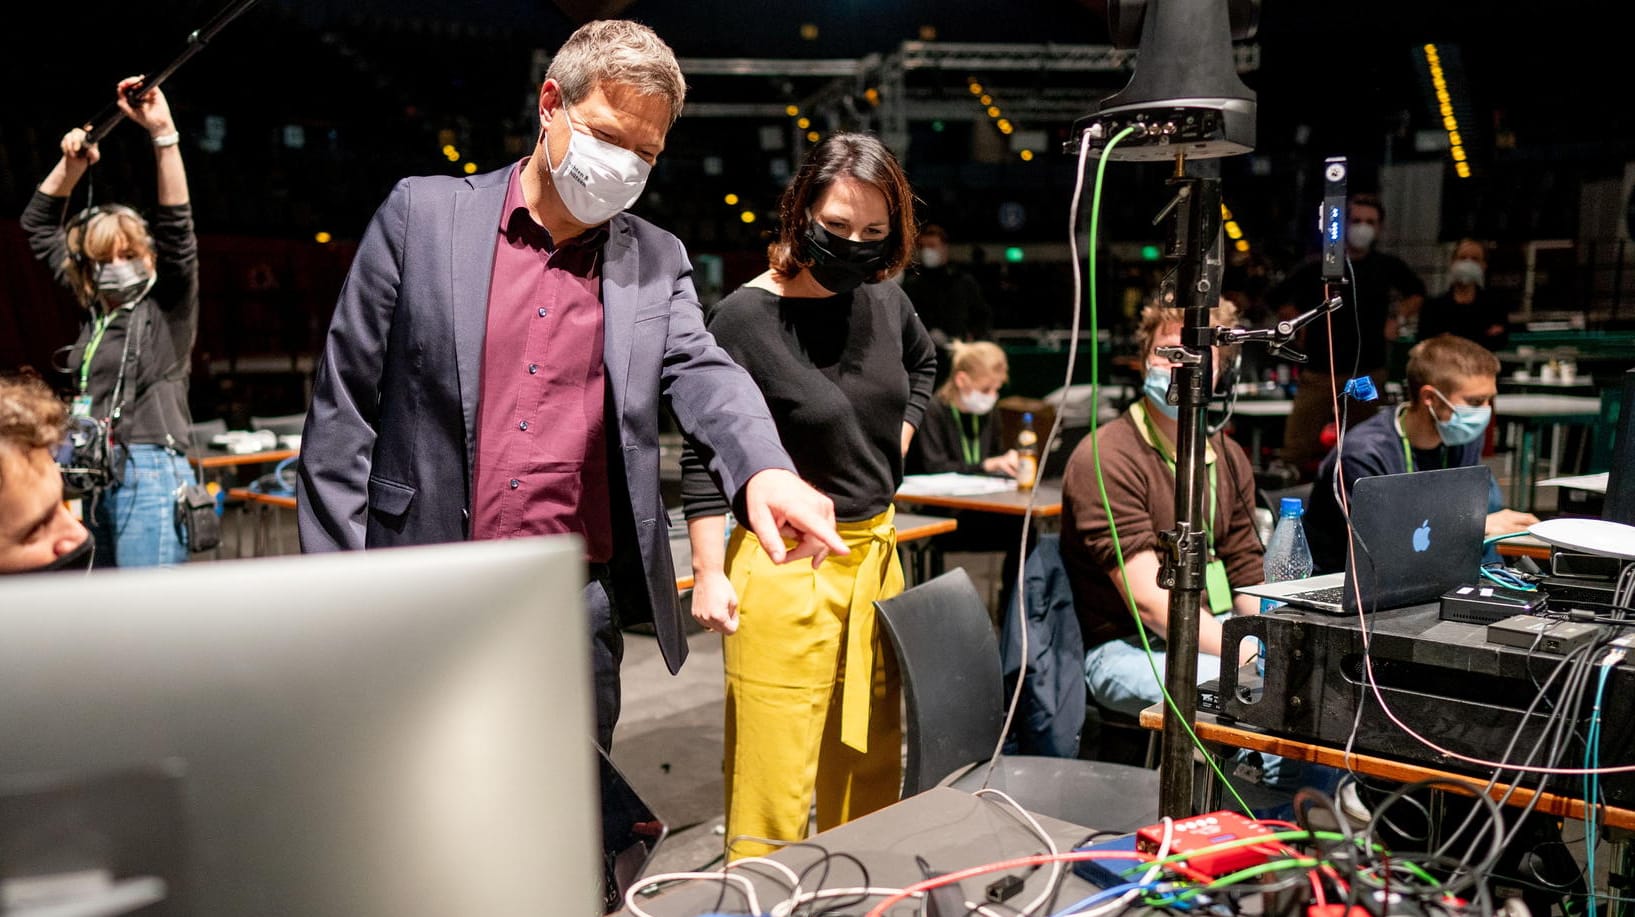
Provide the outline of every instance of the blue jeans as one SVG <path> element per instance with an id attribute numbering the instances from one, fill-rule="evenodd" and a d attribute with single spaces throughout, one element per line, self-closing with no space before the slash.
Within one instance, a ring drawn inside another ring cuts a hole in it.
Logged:
<path id="1" fill-rule="evenodd" d="M 1105 642 L 1087 651 L 1084 665 L 1086 685 L 1092 699 L 1102 706 L 1135 716 L 1143 709 L 1163 700 L 1163 693 L 1138 635 Z M 1301 762 L 1270 755 L 1258 755 L 1258 761 L 1249 757 L 1252 753 L 1240 753 L 1234 760 L 1256 766 L 1260 771 L 1258 784 L 1282 790 L 1292 790 L 1304 785 L 1314 785 L 1311 780 L 1331 781 L 1326 768 L 1305 768 Z M 1200 653 L 1198 657 L 1197 682 L 1202 683 L 1219 677 L 1221 660 L 1218 656 Z M 1152 657 L 1160 676 L 1166 672 L 1167 651 L 1155 647 Z"/>
<path id="2" fill-rule="evenodd" d="M 1089 650 L 1086 654 L 1084 666 L 1086 683 L 1091 697 L 1100 705 L 1134 717 L 1147 707 L 1162 700 L 1163 696 L 1160 684 L 1155 677 L 1139 635 L 1108 641 Z M 1201 683 L 1219 677 L 1220 657 L 1199 653 L 1196 679 Z M 1167 651 L 1155 647 L 1152 658 L 1160 676 L 1166 672 Z"/>
<path id="3" fill-rule="evenodd" d="M 135 445 L 130 447 L 121 485 L 103 490 L 98 496 L 89 526 L 96 541 L 95 566 L 99 568 L 171 565 L 184 563 L 189 555 L 176 526 L 175 505 L 178 488 L 197 482 L 192 467 L 183 456 L 156 445 Z"/>

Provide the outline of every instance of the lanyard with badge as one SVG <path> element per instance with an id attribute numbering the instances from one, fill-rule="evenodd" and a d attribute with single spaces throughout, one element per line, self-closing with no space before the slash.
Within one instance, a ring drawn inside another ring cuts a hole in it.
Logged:
<path id="1" fill-rule="evenodd" d="M 968 435 L 963 413 L 957 408 L 949 407 L 955 419 L 964 460 L 967 466 L 980 465 L 982 460 L 980 436 L 973 437 Z"/>
<path id="2" fill-rule="evenodd" d="M 1218 472 L 1219 456 L 1216 462 L 1209 463 L 1209 520 L 1205 531 L 1210 559 L 1205 568 L 1205 587 L 1211 613 L 1220 614 L 1233 609 L 1232 589 L 1224 564 L 1215 551 L 1215 524 L 1218 507 Z M 1173 455 L 1165 449 L 1159 433 L 1144 405 L 1137 404 L 1136 408 L 1140 413 L 1150 443 L 1158 453 L 1174 477 L 1177 470 Z"/>
<path id="3" fill-rule="evenodd" d="M 92 397 L 89 391 L 89 381 L 93 358 L 116 314 L 112 309 L 93 320 L 93 331 L 83 355 L 79 371 L 78 390 L 71 404 L 71 414 L 76 417 L 90 417 L 92 410 Z"/>

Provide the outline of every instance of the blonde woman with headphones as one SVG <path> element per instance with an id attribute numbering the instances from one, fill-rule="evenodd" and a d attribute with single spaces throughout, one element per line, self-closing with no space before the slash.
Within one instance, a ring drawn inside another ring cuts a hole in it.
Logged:
<path id="1" fill-rule="evenodd" d="M 90 207 L 68 218 L 68 198 L 101 153 L 80 127 L 62 137 L 60 160 L 39 186 L 19 220 L 34 253 L 86 309 L 80 334 L 67 351 L 66 367 L 72 391 L 70 412 L 77 421 L 94 422 L 110 446 L 102 463 L 106 478 L 86 496 L 85 519 L 96 540 L 95 566 L 143 566 L 181 563 L 188 555 L 177 523 L 176 502 L 179 489 L 196 481 L 183 449 L 191 420 L 188 404 L 190 356 L 199 317 L 197 247 L 178 133 L 164 94 L 156 87 L 135 95 L 143 77 L 129 77 L 117 84 L 116 100 L 123 115 L 150 135 L 156 161 L 157 207 L 151 224 L 131 208 L 116 204 Z"/>

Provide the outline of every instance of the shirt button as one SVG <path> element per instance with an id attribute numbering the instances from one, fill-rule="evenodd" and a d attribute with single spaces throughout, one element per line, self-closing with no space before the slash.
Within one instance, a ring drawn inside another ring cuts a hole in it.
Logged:
<path id="1" fill-rule="evenodd" d="M 546 317 L 548 313 L 548 309 L 541 307 L 537 309 L 538 317 Z"/>
<path id="2" fill-rule="evenodd" d="M 532 363 L 528 365 L 527 370 L 529 374 L 537 374 L 538 370 L 538 365 Z"/>
<path id="3" fill-rule="evenodd" d="M 526 431 L 528 428 L 528 423 L 525 419 L 519 423 L 519 429 L 522 431 Z"/>
<path id="4" fill-rule="evenodd" d="M 509 480 L 509 487 L 514 490 L 520 487 L 520 481 L 514 478 Z"/>

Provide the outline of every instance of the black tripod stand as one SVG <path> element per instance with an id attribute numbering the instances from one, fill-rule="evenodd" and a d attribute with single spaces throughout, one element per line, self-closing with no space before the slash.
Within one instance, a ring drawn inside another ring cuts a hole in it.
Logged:
<path id="1" fill-rule="evenodd" d="M 1206 410 L 1214 380 L 1213 347 L 1250 342 L 1265 343 L 1284 358 L 1303 363 L 1306 358 L 1287 347 L 1299 328 L 1342 304 L 1332 287 L 1324 303 L 1294 319 L 1267 329 L 1236 329 L 1213 326 L 1209 315 L 1221 297 L 1215 279 L 1220 273 L 1221 190 L 1219 178 L 1186 175 L 1184 155 L 1177 154 L 1170 184 L 1176 188 L 1175 196 L 1154 221 L 1174 218 L 1174 233 L 1168 257 L 1176 262 L 1172 289 L 1166 292 L 1184 313 L 1179 346 L 1160 348 L 1160 354 L 1176 364 L 1165 402 L 1178 406 L 1175 487 L 1176 528 L 1159 533 L 1159 584 L 1169 592 L 1165 686 L 1170 702 L 1164 721 L 1160 780 L 1162 814 L 1178 818 L 1194 814 L 1193 738 L 1189 727 L 1196 716 L 1200 608 L 1206 585 L 1208 490 L 1205 479 Z"/>

